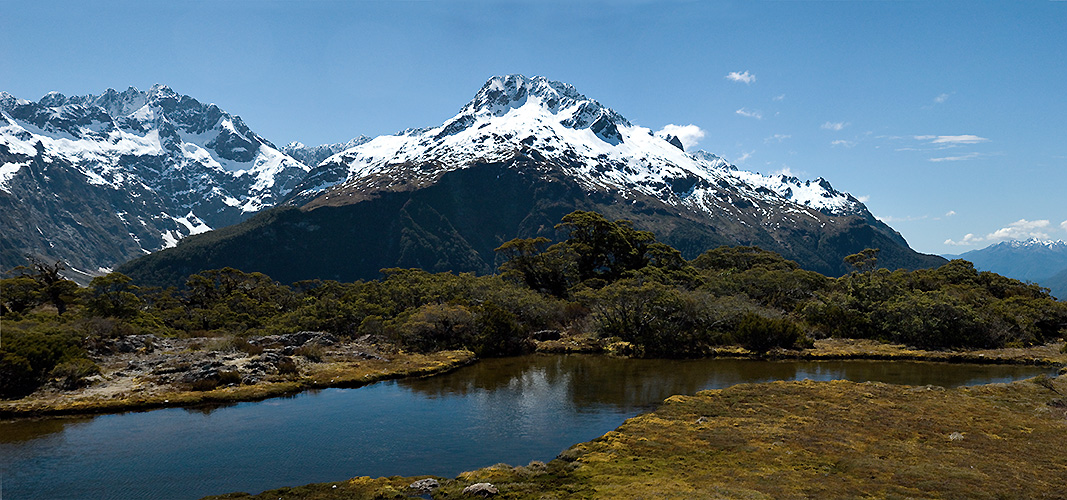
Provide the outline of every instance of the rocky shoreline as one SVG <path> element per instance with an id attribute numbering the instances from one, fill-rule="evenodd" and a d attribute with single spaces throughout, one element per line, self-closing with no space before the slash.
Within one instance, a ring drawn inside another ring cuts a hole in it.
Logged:
<path id="1" fill-rule="evenodd" d="M 253 401 L 315 389 L 333 387 L 356 387 L 386 379 L 440 374 L 477 361 L 471 351 L 445 351 L 427 354 L 406 353 L 387 345 L 374 344 L 368 337 L 343 342 L 329 333 L 304 331 L 289 334 L 255 337 L 244 340 L 232 338 L 180 338 L 140 335 L 121 337 L 93 347 L 92 356 L 101 373 L 86 378 L 79 387 L 70 387 L 58 379 L 22 399 L 0 401 L 0 419 L 57 415 L 109 413 L 169 407 L 188 407 Z M 964 363 L 1023 364 L 1067 367 L 1067 357 L 1062 342 L 1040 346 L 986 350 L 932 351 L 909 349 L 905 346 L 858 339 L 822 339 L 812 349 L 772 351 L 765 356 L 780 359 L 837 360 L 848 359 L 909 360 Z M 550 353 L 597 353 L 626 356 L 627 346 L 584 336 L 538 341 L 538 351 Z M 753 353 L 738 346 L 713 350 L 711 357 L 754 357 Z"/>
<path id="2" fill-rule="evenodd" d="M 344 342 L 329 334 L 318 332 L 297 332 L 292 334 L 259 337 L 242 340 L 230 338 L 171 338 L 152 335 L 136 335 L 119 338 L 93 348 L 92 357 L 100 368 L 100 373 L 86 378 L 74 387 L 61 380 L 54 380 L 29 396 L 0 402 L 0 418 L 14 418 L 56 415 L 107 413 L 168 407 L 224 404 L 265 399 L 310 389 L 332 387 L 356 387 L 385 379 L 439 374 L 473 362 L 476 357 L 468 351 L 445 351 L 429 354 L 404 353 L 375 345 L 365 338 Z"/>

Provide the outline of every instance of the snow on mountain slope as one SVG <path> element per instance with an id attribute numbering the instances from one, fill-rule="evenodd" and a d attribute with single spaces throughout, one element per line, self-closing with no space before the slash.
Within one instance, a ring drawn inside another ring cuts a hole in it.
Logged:
<path id="1" fill-rule="evenodd" d="M 158 84 L 144 92 L 131 87 L 122 93 L 109 88 L 104 94 L 68 97 L 53 91 L 34 103 L 0 91 L 0 193 L 16 212 L 3 228 L 15 247 L 5 249 L 5 267 L 19 264 L 11 261 L 18 252 L 44 255 L 77 263 L 90 274 L 97 266 L 73 254 L 90 252 L 99 245 L 76 240 L 79 235 L 102 230 L 112 233 L 112 237 L 130 240 L 92 257 L 106 268 L 134 256 L 169 247 L 185 236 L 239 222 L 257 211 L 276 205 L 306 174 L 310 167 L 278 150 L 275 146 L 249 129 L 239 117 Z M 100 209 L 80 214 L 73 201 Z M 41 230 L 26 226 L 31 219 Z"/>
<path id="2" fill-rule="evenodd" d="M 125 183 L 140 181 L 166 195 L 173 191 L 181 193 L 172 197 L 182 213 L 190 209 L 212 224 L 225 224 L 276 203 L 309 169 L 306 165 L 282 153 L 269 142 L 252 132 L 240 118 L 226 113 L 213 104 L 204 104 L 188 96 L 179 95 L 166 86 L 156 85 L 144 93 L 132 88 L 120 93 L 110 89 L 98 96 L 67 97 L 53 91 L 36 103 L 15 98 L 7 93 L 0 94 L 0 106 L 3 116 L 0 126 L 0 140 L 16 151 L 27 153 L 39 142 L 45 153 L 68 161 L 95 184 L 121 189 Z M 236 208 L 238 214 L 219 205 Z"/>
<path id="3" fill-rule="evenodd" d="M 310 147 L 298 142 L 292 142 L 283 147 L 281 151 L 287 155 L 300 161 L 306 165 L 313 167 L 318 165 L 327 158 L 342 151 L 352 148 L 370 141 L 370 137 L 360 135 L 344 143 L 326 144 Z"/>
<path id="4" fill-rule="evenodd" d="M 691 207 L 707 212 L 717 211 L 724 201 L 731 204 L 741 198 L 757 204 L 757 210 L 801 204 L 829 215 L 867 215 L 866 209 L 857 199 L 833 189 L 826 180 L 804 181 L 788 176 L 767 177 L 757 173 L 741 171 L 717 156 L 701 151 L 689 155 L 667 138 L 657 136 L 650 129 L 633 125 L 618 113 L 580 94 L 573 86 L 539 77 L 511 75 L 491 78 L 468 104 L 455 116 L 438 127 L 409 130 L 393 136 L 383 136 L 331 156 L 309 174 L 308 180 L 293 194 L 296 204 L 322 196 L 325 201 L 332 191 L 348 192 L 407 189 L 432 183 L 444 173 L 479 163 L 505 162 L 521 151 L 531 151 L 542 160 L 562 167 L 588 189 L 619 191 L 625 198 L 640 195 L 652 196 L 674 205 Z"/>

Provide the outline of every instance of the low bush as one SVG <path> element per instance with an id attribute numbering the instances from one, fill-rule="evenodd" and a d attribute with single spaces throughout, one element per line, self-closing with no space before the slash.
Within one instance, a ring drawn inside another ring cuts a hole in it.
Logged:
<path id="1" fill-rule="evenodd" d="M 764 353 L 774 348 L 796 348 L 811 347 L 812 343 L 798 325 L 789 318 L 767 318 L 754 313 L 748 313 L 742 319 L 735 334 L 735 340 L 745 348 L 758 353 Z"/>

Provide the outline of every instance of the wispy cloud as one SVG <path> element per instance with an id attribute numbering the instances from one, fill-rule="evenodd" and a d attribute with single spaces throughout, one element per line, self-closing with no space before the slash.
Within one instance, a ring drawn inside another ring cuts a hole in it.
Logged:
<path id="1" fill-rule="evenodd" d="M 932 135 L 919 135 L 913 137 L 917 140 L 924 141 L 928 141 L 929 144 L 946 145 L 976 144 L 990 141 L 990 139 L 981 137 L 974 135 L 942 135 L 938 136 Z"/>
<path id="2" fill-rule="evenodd" d="M 736 110 L 736 114 L 747 117 L 758 119 L 762 119 L 762 113 L 758 111 L 749 111 L 744 108 Z"/>
<path id="3" fill-rule="evenodd" d="M 693 124 L 683 125 L 669 124 L 655 134 L 658 136 L 663 137 L 670 135 L 677 137 L 679 139 L 686 151 L 689 151 L 697 145 L 701 139 L 705 137 L 705 132 L 699 127 Z"/>
<path id="4" fill-rule="evenodd" d="M 828 122 L 830 121 L 824 123 L 821 127 L 823 129 L 835 131 L 841 131 L 851 123 L 843 122 Z"/>
<path id="5" fill-rule="evenodd" d="M 1024 240 L 1034 238 L 1045 240 L 1049 238 L 1048 230 L 1051 224 L 1049 220 L 1038 220 L 1032 221 L 1021 219 L 982 237 L 969 232 L 960 240 L 945 239 L 945 245 L 964 246 L 973 245 L 985 242 L 996 242 L 1008 240 Z M 1067 230 L 1067 220 L 1060 225 Z"/>
<path id="6" fill-rule="evenodd" d="M 976 159 L 985 156 L 980 153 L 969 153 L 964 155 L 943 157 L 929 158 L 928 161 L 933 162 L 958 161 L 962 161 Z"/>
<path id="7" fill-rule="evenodd" d="M 774 97 L 773 100 L 774 101 L 779 102 L 777 101 L 782 101 L 786 98 L 785 94 L 781 94 Z"/>
<path id="8" fill-rule="evenodd" d="M 853 147 L 857 144 L 855 142 L 846 140 L 835 140 L 831 142 L 832 147 L 833 146 L 845 146 L 843 147 L 849 148 Z"/>
<path id="9" fill-rule="evenodd" d="M 957 215 L 957 214 L 958 213 L 953 210 L 949 210 L 945 215 L 945 217 L 951 217 Z"/>
<path id="10" fill-rule="evenodd" d="M 752 156 L 755 151 L 751 151 L 749 152 L 745 152 L 735 161 L 738 163 L 743 163 Z"/>
<path id="11" fill-rule="evenodd" d="M 771 136 L 764 139 L 764 143 L 771 143 L 773 142 L 780 143 L 787 139 L 791 138 L 791 135 L 785 134 L 775 134 Z"/>
<path id="12" fill-rule="evenodd" d="M 787 166 L 782 166 L 784 167 L 772 173 L 772 176 L 778 176 L 795 177 L 795 175 L 791 168 Z"/>
<path id="13" fill-rule="evenodd" d="M 875 216 L 880 220 L 886 223 L 905 222 L 910 222 L 914 221 L 925 220 L 930 217 L 927 215 L 923 215 L 921 216 L 907 216 L 903 217 L 885 216 Z"/>
<path id="14" fill-rule="evenodd" d="M 870 200 L 870 196 L 866 195 L 862 196 L 859 196 L 855 198 L 862 203 L 866 203 Z"/>
<path id="15" fill-rule="evenodd" d="M 950 93 L 942 93 L 935 97 L 933 101 L 937 104 L 941 104 L 947 101 L 951 96 L 954 92 Z"/>
<path id="16" fill-rule="evenodd" d="M 747 71 L 742 72 L 738 72 L 734 71 L 727 74 L 725 78 L 732 81 L 737 82 L 741 82 L 746 84 L 750 84 L 756 80 L 756 75 L 751 74 Z"/>
<path id="17" fill-rule="evenodd" d="M 1060 224 L 1060 227 L 1065 231 L 1067 231 L 1067 219 Z"/>

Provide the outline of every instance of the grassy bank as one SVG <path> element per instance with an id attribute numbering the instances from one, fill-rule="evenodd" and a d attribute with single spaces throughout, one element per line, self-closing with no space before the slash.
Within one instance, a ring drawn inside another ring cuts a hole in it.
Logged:
<path id="1" fill-rule="evenodd" d="M 263 381 L 255 384 L 227 386 L 205 391 L 181 390 L 174 387 L 160 387 L 144 391 L 134 390 L 112 394 L 101 394 L 90 391 L 36 394 L 20 399 L 0 402 L 0 418 L 74 414 L 108 413 L 170 407 L 228 404 L 293 394 L 308 389 L 335 387 L 356 387 L 387 379 L 426 376 L 443 373 L 471 363 L 476 359 L 470 351 L 443 351 L 430 354 L 404 353 L 393 355 L 388 359 L 350 359 L 308 364 L 299 376 Z"/>
<path id="2" fill-rule="evenodd" d="M 1013 383 L 952 389 L 845 382 L 782 382 L 743 385 L 669 398 L 658 410 L 631 419 L 615 430 L 593 441 L 576 445 L 548 464 L 533 463 L 519 467 L 500 465 L 465 473 L 454 479 L 443 479 L 433 498 L 463 498 L 462 488 L 477 482 L 491 482 L 500 492 L 497 498 L 545 499 L 589 498 L 1063 498 L 1067 466 L 1067 376 L 1043 377 Z M 258 495 L 232 494 L 212 498 L 294 499 L 405 498 L 414 493 L 406 487 L 417 478 L 363 478 L 268 491 Z"/>

